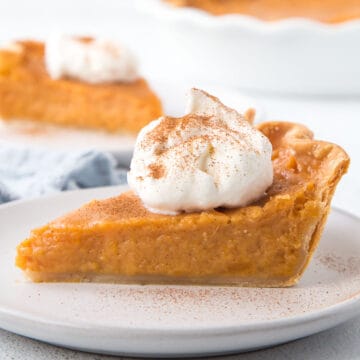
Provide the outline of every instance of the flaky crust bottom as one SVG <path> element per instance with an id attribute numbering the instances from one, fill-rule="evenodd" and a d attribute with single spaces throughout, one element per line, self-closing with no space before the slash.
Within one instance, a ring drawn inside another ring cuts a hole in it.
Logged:
<path id="1" fill-rule="evenodd" d="M 290 279 L 282 279 L 280 278 L 263 281 L 256 278 L 250 279 L 235 277 L 177 277 L 169 276 L 147 275 L 123 276 L 125 275 L 102 275 L 91 273 L 80 274 L 72 273 L 56 273 L 56 274 L 40 272 L 26 271 L 25 274 L 32 282 L 47 282 L 80 283 L 107 283 L 120 284 L 161 285 L 191 285 L 195 286 L 199 285 L 214 286 L 230 286 L 253 287 L 265 287 L 269 288 L 284 287 L 289 287 L 294 285 L 298 280 L 298 275 Z"/>

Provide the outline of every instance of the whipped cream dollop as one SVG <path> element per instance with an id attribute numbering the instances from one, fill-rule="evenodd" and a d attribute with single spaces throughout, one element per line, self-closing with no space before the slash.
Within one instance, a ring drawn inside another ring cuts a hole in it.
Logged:
<path id="1" fill-rule="evenodd" d="M 108 40 L 100 39 L 85 39 L 61 35 L 62 36 L 51 36 L 45 44 L 45 61 L 47 70 L 49 74 L 53 79 L 57 79 L 65 77 L 77 79 L 86 82 L 95 84 L 99 83 L 120 82 L 133 82 L 139 77 L 137 63 L 132 53 L 125 47 L 117 43 Z"/>
<path id="2" fill-rule="evenodd" d="M 176 214 L 182 211 L 191 212 L 223 207 L 230 208 L 244 206 L 261 197 L 273 182 L 272 149 L 270 141 L 247 121 L 244 116 L 222 104 L 218 99 L 198 89 L 191 89 L 187 115 L 181 118 L 162 117 L 152 122 L 142 129 L 138 136 L 128 178 L 129 185 L 138 195 L 146 207 L 152 212 L 166 214 Z"/>

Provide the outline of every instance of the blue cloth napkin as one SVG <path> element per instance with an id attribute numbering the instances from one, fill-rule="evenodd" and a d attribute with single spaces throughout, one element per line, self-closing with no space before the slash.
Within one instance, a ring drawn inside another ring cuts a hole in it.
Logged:
<path id="1" fill-rule="evenodd" d="M 123 184 L 126 183 L 126 174 L 127 170 L 123 168 L 118 168 L 115 158 L 109 154 L 97 151 L 81 151 L 67 152 L 51 151 L 39 149 L 20 148 L 17 146 L 6 145 L 0 144 L 0 203 L 2 203 L 23 198 L 29 198 L 60 191 L 103 186 Z"/>

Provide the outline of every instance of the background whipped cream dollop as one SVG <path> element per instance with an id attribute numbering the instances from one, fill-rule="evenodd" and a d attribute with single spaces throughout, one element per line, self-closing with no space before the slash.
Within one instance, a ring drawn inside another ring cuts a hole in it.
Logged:
<path id="1" fill-rule="evenodd" d="M 77 79 L 89 83 L 132 82 L 139 78 L 138 72 L 137 63 L 132 53 L 125 47 L 117 43 L 107 40 L 99 39 L 95 39 L 84 41 L 79 38 L 61 35 L 62 36 L 51 36 L 47 41 L 45 45 L 45 61 L 47 70 L 50 76 L 55 79 L 66 77 Z"/>
<path id="2" fill-rule="evenodd" d="M 188 109 L 189 114 L 181 118 L 162 117 L 152 122 L 142 129 L 138 136 L 128 178 L 129 185 L 138 195 L 146 207 L 152 212 L 166 214 L 175 214 L 182 211 L 191 212 L 223 207 L 232 208 L 246 205 L 262 196 L 273 181 L 272 148 L 270 141 L 256 129 L 238 112 L 225 106 L 216 98 L 198 89 L 192 89 Z"/>

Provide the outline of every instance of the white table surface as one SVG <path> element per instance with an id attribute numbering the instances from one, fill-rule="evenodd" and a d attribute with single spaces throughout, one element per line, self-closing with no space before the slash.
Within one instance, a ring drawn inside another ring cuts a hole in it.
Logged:
<path id="1" fill-rule="evenodd" d="M 147 19 L 133 19 L 126 6 L 133 0 L 106 0 L 106 8 L 103 0 L 64 0 L 60 1 L 36 0 L 31 1 L 14 0 L 0 2 L 0 43 L 16 38 L 44 38 L 51 29 L 59 29 L 71 33 L 108 34 L 126 39 L 143 59 L 143 72 L 152 78 L 161 77 L 161 69 L 156 70 L 156 51 L 146 42 L 150 35 L 146 29 Z M 339 186 L 332 204 L 360 216 L 360 98 L 344 98 L 340 99 L 315 97 L 301 98 L 252 94 L 264 108 L 266 119 L 296 121 L 308 125 L 315 133 L 318 138 L 335 142 L 343 146 L 348 152 L 352 159 L 350 170 Z M 336 328 L 316 335 L 274 348 L 251 353 L 231 356 L 227 359 L 255 360 L 266 359 L 344 359 L 360 359 L 360 317 Z M 27 359 L 31 360 L 54 359 L 111 359 L 111 357 L 83 353 L 59 348 L 28 339 L 0 330 L 0 359 Z"/>

